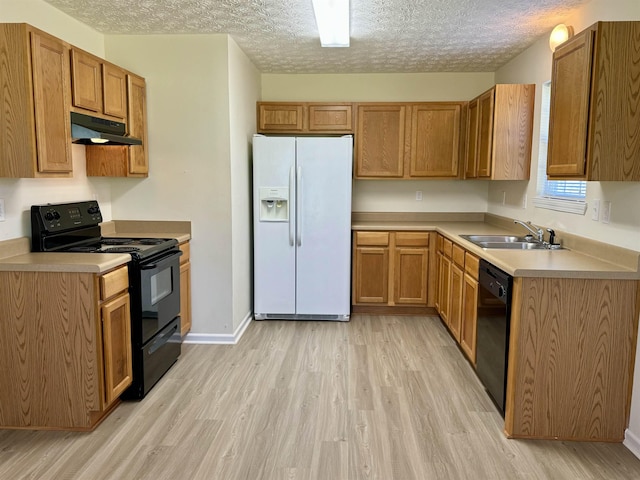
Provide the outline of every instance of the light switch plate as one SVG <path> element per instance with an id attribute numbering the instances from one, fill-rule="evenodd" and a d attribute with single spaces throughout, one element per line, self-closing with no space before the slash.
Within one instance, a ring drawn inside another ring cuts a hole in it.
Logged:
<path id="1" fill-rule="evenodd" d="M 0 199 L 0 222 L 6 221 L 5 220 L 5 204 L 4 199 Z"/>
<path id="2" fill-rule="evenodd" d="M 594 221 L 599 221 L 600 204 L 600 200 L 597 199 L 592 201 L 591 210 L 591 219 Z"/>
<path id="3" fill-rule="evenodd" d="M 423 197 L 423 192 L 421 191 L 416 191 L 415 194 L 415 200 L 418 201 L 422 201 Z"/>
<path id="4" fill-rule="evenodd" d="M 611 202 L 609 201 L 603 201 L 602 203 L 601 218 L 602 223 L 606 224 L 610 224 L 611 208 Z"/>

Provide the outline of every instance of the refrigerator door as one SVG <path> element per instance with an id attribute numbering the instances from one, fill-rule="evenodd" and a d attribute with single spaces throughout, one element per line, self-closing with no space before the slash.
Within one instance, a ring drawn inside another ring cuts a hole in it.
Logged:
<path id="1" fill-rule="evenodd" d="M 267 137 L 256 135 L 253 139 L 253 178 L 254 274 L 254 311 L 256 319 L 265 318 L 267 314 L 295 315 L 296 269 L 295 234 L 295 171 L 296 139 L 292 137 Z M 272 215 L 278 208 L 287 210 Z"/>
<path id="2" fill-rule="evenodd" d="M 296 243 L 297 247 L 296 310 L 297 315 L 329 316 L 337 316 L 336 320 L 348 320 L 350 312 L 351 217 L 352 155 L 353 142 L 351 136 L 325 138 L 311 137 L 297 138 L 297 171 L 298 191 Z"/>

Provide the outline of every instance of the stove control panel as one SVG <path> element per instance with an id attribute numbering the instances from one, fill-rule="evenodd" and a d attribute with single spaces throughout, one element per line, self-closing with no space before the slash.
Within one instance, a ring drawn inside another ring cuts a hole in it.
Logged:
<path id="1" fill-rule="evenodd" d="M 75 229 L 82 227 L 87 227 L 96 226 L 102 222 L 102 218 L 99 206 L 96 201 L 87 201 L 62 204 L 52 204 L 32 206 L 31 211 L 32 234 L 52 233 Z"/>

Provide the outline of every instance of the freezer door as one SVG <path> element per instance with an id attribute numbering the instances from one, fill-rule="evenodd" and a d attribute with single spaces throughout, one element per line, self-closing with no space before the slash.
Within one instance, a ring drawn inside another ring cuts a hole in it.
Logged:
<path id="1" fill-rule="evenodd" d="M 263 314 L 295 314 L 295 267 L 296 263 L 295 246 L 295 165 L 296 141 L 294 137 L 273 137 L 253 136 L 253 195 L 254 257 L 254 312 L 257 319 Z M 287 208 L 287 221 L 272 221 L 263 214 L 263 222 L 260 218 L 261 206 L 260 188 L 266 189 L 275 189 L 281 197 L 284 191 L 288 191 L 289 200 L 286 206 L 277 207 L 276 202 L 268 208 Z"/>
<path id="2" fill-rule="evenodd" d="M 313 137 L 297 138 L 297 222 L 296 241 L 297 247 L 296 310 L 298 315 L 350 315 L 351 211 L 352 161 L 352 136 L 324 138 Z"/>

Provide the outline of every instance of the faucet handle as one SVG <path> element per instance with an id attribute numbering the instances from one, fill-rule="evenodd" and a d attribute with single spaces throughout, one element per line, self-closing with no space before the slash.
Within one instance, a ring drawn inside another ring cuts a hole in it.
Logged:
<path id="1" fill-rule="evenodd" d="M 549 245 L 556 245 L 555 240 L 555 235 L 556 235 L 554 230 L 550 228 L 548 228 L 546 229 L 549 234 Z"/>

